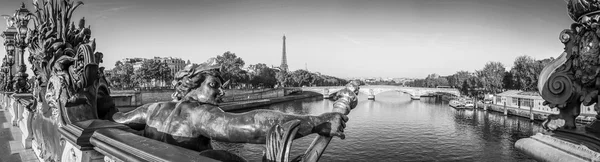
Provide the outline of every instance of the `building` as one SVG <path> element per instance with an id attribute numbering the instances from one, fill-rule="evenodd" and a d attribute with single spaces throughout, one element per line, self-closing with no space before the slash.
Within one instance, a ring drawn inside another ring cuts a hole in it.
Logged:
<path id="1" fill-rule="evenodd" d="M 551 109 L 550 107 L 543 105 L 544 99 L 536 92 L 526 92 L 514 90 L 509 90 L 494 96 L 492 103 L 503 106 L 505 104 L 509 107 L 523 109 L 528 111 L 531 107 L 535 111 L 543 112 L 550 114 L 558 114 L 558 109 Z"/>
<path id="2" fill-rule="evenodd" d="M 499 94 L 493 97 L 493 104 L 499 105 L 503 106 L 505 104 L 509 107 L 523 109 L 528 110 L 532 107 L 534 111 L 537 111 L 552 114 L 558 114 L 559 110 L 556 108 L 551 108 L 542 104 L 545 100 L 536 92 L 526 92 L 514 90 L 509 90 Z M 581 105 L 581 114 L 588 114 L 593 115 L 597 114 L 594 109 L 594 105 L 588 106 Z"/>

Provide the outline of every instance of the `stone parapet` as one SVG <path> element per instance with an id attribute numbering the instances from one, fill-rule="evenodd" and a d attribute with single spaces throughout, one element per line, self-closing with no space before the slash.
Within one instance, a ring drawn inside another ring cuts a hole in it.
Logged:
<path id="1" fill-rule="evenodd" d="M 541 133 L 539 133 L 531 137 L 518 140 L 515 144 L 516 148 L 539 161 L 545 161 L 568 162 L 583 162 L 596 161 L 600 161 L 600 153 L 594 151 L 583 145 L 579 144 L 575 144 L 549 135 L 545 135 Z"/>

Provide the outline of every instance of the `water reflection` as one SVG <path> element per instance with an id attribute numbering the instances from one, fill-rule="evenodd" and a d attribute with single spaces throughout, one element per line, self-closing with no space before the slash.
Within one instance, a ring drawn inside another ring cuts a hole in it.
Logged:
<path id="1" fill-rule="evenodd" d="M 343 140 L 336 138 L 330 143 L 326 153 L 322 157 L 321 161 L 531 161 L 528 157 L 516 150 L 513 145 L 518 139 L 530 136 L 543 130 L 538 123 L 531 123 L 528 119 L 504 116 L 500 113 L 477 110 L 457 110 L 450 107 L 438 98 L 421 98 L 421 100 L 410 100 L 409 95 L 391 92 L 377 95 L 374 101 L 366 100 L 366 96 L 361 94 L 358 106 L 349 114 L 350 119 L 345 130 L 347 138 Z M 285 113 L 318 115 L 332 110 L 333 101 L 325 100 L 307 99 L 303 100 L 272 105 L 262 108 L 277 110 Z M 260 161 L 264 149 L 264 145 L 244 144 L 233 144 L 232 149 L 253 161 Z M 293 156 L 303 153 L 313 139 L 314 135 L 294 141 Z"/>

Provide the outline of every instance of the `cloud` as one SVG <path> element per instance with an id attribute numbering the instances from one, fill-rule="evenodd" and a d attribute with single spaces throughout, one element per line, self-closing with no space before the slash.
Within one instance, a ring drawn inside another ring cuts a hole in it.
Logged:
<path id="1" fill-rule="evenodd" d="M 132 8 L 134 6 L 118 6 L 116 7 L 111 7 L 107 9 L 102 10 L 95 14 L 95 17 L 100 19 L 104 19 L 109 18 L 109 16 L 116 14 L 120 11 L 121 11 Z"/>
<path id="2" fill-rule="evenodd" d="M 363 44 L 359 41 L 356 41 L 358 40 L 352 38 L 347 35 L 343 34 L 336 34 L 343 39 L 358 45 L 359 45 Z"/>

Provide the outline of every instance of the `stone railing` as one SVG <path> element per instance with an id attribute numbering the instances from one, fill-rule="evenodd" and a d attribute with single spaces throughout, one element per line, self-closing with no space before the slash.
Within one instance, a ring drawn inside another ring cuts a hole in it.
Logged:
<path id="1" fill-rule="evenodd" d="M 112 161 L 178 161 L 218 161 L 200 155 L 200 153 L 180 147 L 171 145 L 158 141 L 146 138 L 135 134 L 131 132 L 120 129 L 102 129 L 94 132 L 90 140 L 91 144 L 95 146 L 93 149 L 104 155 L 104 161 Z"/>
<path id="2" fill-rule="evenodd" d="M 11 118 L 9 121 L 13 127 L 18 127 L 22 133 L 21 136 L 21 141 L 20 141 L 24 148 L 31 148 L 32 135 L 31 128 L 31 120 L 32 116 L 31 107 L 33 102 L 33 98 L 31 94 L 17 94 L 10 92 L 3 92 L 0 103 L 2 107 L 10 114 Z"/>

